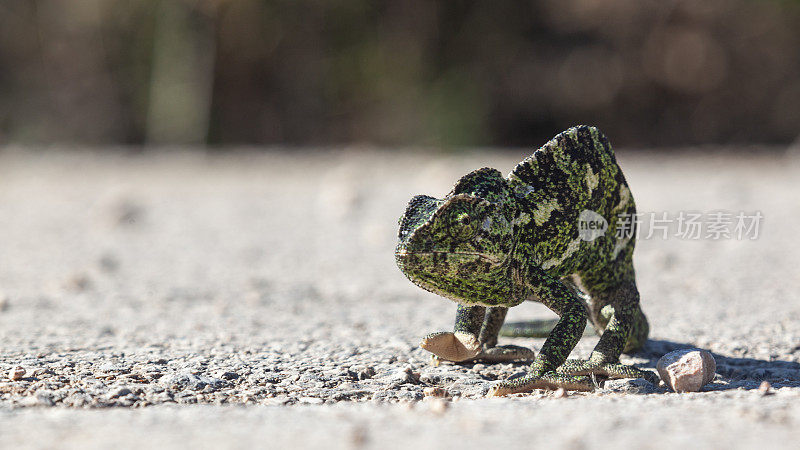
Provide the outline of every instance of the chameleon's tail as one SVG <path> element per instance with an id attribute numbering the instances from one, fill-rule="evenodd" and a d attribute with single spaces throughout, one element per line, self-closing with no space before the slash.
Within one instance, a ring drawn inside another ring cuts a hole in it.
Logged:
<path id="1" fill-rule="evenodd" d="M 548 337 L 550 333 L 557 323 L 559 319 L 540 319 L 531 321 L 517 322 L 512 322 L 504 324 L 499 333 L 499 335 L 507 337 L 523 337 L 544 338 Z M 588 324 L 582 335 L 589 336 L 596 335 L 594 328 Z"/>

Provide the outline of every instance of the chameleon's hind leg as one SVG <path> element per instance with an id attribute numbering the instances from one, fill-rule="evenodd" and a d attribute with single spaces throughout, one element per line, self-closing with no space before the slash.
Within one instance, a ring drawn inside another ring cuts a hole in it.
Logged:
<path id="1" fill-rule="evenodd" d="M 589 287 L 593 303 L 598 306 L 603 306 L 599 310 L 593 307 L 590 316 L 596 328 L 603 330 L 600 340 L 587 360 L 569 359 L 555 371 L 569 375 L 598 375 L 613 378 L 644 378 L 654 383 L 659 380 L 653 372 L 644 371 L 634 367 L 619 363 L 619 355 L 625 351 L 633 351 L 641 348 L 647 338 L 649 326 L 639 304 L 639 294 L 632 276 L 631 275 L 615 286 L 601 291 Z"/>
<path id="2" fill-rule="evenodd" d="M 504 307 L 491 307 L 487 309 L 479 337 L 479 341 L 482 347 L 482 351 L 474 358 L 489 362 L 499 362 L 521 360 L 529 360 L 535 358 L 535 352 L 529 348 L 513 345 L 497 346 L 498 335 L 503 325 L 508 308 Z"/>

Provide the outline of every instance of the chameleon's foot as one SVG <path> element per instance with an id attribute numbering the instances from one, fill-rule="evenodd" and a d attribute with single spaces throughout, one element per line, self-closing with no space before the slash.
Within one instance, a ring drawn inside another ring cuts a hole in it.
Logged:
<path id="1" fill-rule="evenodd" d="M 594 384 L 589 376 L 574 376 L 561 374 L 554 372 L 549 372 L 539 376 L 529 374 L 516 379 L 501 382 L 492 387 L 487 396 L 490 397 L 497 397 L 512 394 L 529 392 L 535 389 L 547 389 L 554 390 L 560 388 L 573 391 L 592 391 L 594 388 Z"/>
<path id="2" fill-rule="evenodd" d="M 655 385 L 660 381 L 658 375 L 653 372 L 641 370 L 635 367 L 619 363 L 600 363 L 589 360 L 569 359 L 555 371 L 560 374 L 577 376 L 580 375 L 598 375 L 610 378 L 642 378 Z"/>
<path id="3" fill-rule="evenodd" d="M 436 332 L 423 337 L 420 347 L 432 353 L 441 360 L 459 362 L 475 358 L 481 351 L 481 346 L 476 336 L 468 333 Z"/>
<path id="4" fill-rule="evenodd" d="M 535 352 L 529 348 L 512 345 L 508 345 L 506 346 L 499 346 L 488 348 L 484 348 L 482 352 L 477 355 L 475 359 L 491 363 L 502 362 L 525 360 L 533 360 L 535 356 Z"/>

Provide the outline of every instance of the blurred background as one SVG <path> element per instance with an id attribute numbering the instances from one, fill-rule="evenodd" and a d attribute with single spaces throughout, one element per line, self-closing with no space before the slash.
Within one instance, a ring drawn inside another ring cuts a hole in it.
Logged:
<path id="1" fill-rule="evenodd" d="M 540 0 L 525 2 L 434 1 L 298 0 L 3 0 L 0 4 L 0 144 L 95 144 L 275 145 L 304 146 L 356 144 L 384 146 L 430 145 L 454 148 L 468 146 L 537 146 L 560 130 L 577 123 L 597 124 L 620 146 L 674 146 L 704 144 L 789 144 L 800 136 L 800 2 L 771 0 Z"/>

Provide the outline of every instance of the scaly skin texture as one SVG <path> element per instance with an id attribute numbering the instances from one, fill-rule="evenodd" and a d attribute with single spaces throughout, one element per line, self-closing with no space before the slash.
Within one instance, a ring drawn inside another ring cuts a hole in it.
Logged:
<path id="1" fill-rule="evenodd" d="M 502 395 L 542 388 L 593 390 L 592 376 L 619 378 L 643 377 L 656 382 L 655 374 L 618 363 L 620 354 L 640 349 L 648 337 L 648 323 L 640 308 L 632 259 L 635 241 L 629 236 L 617 237 L 617 222 L 636 213 L 633 198 L 606 137 L 594 127 L 580 126 L 564 131 L 516 166 L 505 179 L 496 169 L 482 168 L 463 176 L 444 199 L 422 196 L 413 197 L 401 219 L 396 260 L 403 273 L 418 286 L 459 303 L 454 331 L 426 335 L 421 345 L 439 358 L 453 361 L 534 359 L 526 376 L 497 384 L 489 395 Z M 508 308 L 527 300 L 540 302 L 560 316 L 535 359 L 532 351 L 514 346 L 498 347 L 495 343 Z M 566 360 L 585 330 L 587 319 L 602 336 L 588 360 Z M 587 210 L 607 221 L 607 232 L 590 240 L 580 238 L 579 217 L 584 218 Z"/>

